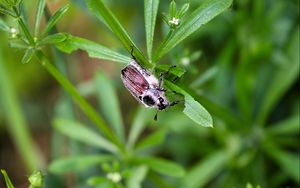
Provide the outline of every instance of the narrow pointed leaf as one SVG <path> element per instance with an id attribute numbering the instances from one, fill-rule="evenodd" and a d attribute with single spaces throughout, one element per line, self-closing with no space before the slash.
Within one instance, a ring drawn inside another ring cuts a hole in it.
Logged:
<path id="1" fill-rule="evenodd" d="M 71 138 L 84 143 L 103 149 L 104 149 L 113 153 L 117 152 L 117 147 L 109 141 L 104 138 L 99 134 L 85 126 L 81 125 L 80 123 L 65 119 L 55 119 L 54 124 L 55 128 L 61 133 Z"/>
<path id="2" fill-rule="evenodd" d="M 7 188 L 14 188 L 14 187 L 8 175 L 5 170 L 1 169 L 1 173 L 3 174 L 6 184 Z"/>
<path id="3" fill-rule="evenodd" d="M 66 5 L 58 10 L 50 19 L 48 22 L 44 31 L 43 34 L 44 35 L 49 32 L 51 31 L 51 30 L 63 16 L 67 11 L 69 8 L 69 4 Z"/>
<path id="4" fill-rule="evenodd" d="M 300 174 L 299 169 L 300 161 L 299 154 L 298 152 L 292 153 L 285 151 L 279 148 L 275 145 L 269 141 L 264 147 L 267 152 L 272 158 L 280 167 L 281 169 L 295 181 L 298 183 L 300 182 L 300 178 L 299 180 Z"/>
<path id="5" fill-rule="evenodd" d="M 189 3 L 185 3 L 187 4 L 184 4 L 178 13 L 176 17 L 180 19 L 181 18 L 183 17 L 188 10 L 189 8 Z"/>
<path id="6" fill-rule="evenodd" d="M 144 8 L 145 26 L 146 34 L 147 48 L 148 58 L 151 59 L 152 57 L 152 51 L 154 36 L 155 25 L 157 14 L 159 4 L 159 0 L 144 0 Z"/>
<path id="7" fill-rule="evenodd" d="M 128 188 L 142 188 L 142 182 L 145 178 L 147 174 L 148 169 L 147 166 L 143 165 L 136 167 L 131 170 L 131 174 L 126 183 Z"/>
<path id="8" fill-rule="evenodd" d="M 64 33 L 55 33 L 57 34 L 49 35 L 38 42 L 38 45 L 55 44 L 60 43 L 64 41 L 68 38 L 68 35 Z"/>
<path id="9" fill-rule="evenodd" d="M 299 123 L 299 115 L 294 115 L 294 116 L 289 118 L 274 125 L 272 125 L 266 128 L 266 132 L 271 134 L 278 135 L 296 135 L 298 134 L 300 130 Z"/>
<path id="10" fill-rule="evenodd" d="M 137 112 L 129 133 L 127 145 L 128 148 L 132 148 L 135 145 L 136 141 L 141 133 L 144 129 L 149 119 L 150 115 L 149 111 L 147 111 L 144 107 L 140 107 Z"/>
<path id="11" fill-rule="evenodd" d="M 46 0 L 38 0 L 38 4 L 36 13 L 35 17 L 35 21 L 34 32 L 35 36 L 37 36 L 39 31 L 41 20 L 44 12 L 44 8 L 46 3 Z"/>
<path id="12" fill-rule="evenodd" d="M 165 175 L 173 177 L 181 177 L 185 175 L 185 171 L 182 166 L 174 162 L 163 159 L 152 157 L 137 157 L 134 159 L 137 163 L 141 164 L 145 164 L 146 165 L 154 171 L 159 173 Z"/>
<path id="13" fill-rule="evenodd" d="M 137 144 L 136 149 L 137 150 L 141 150 L 146 149 L 150 147 L 158 146 L 159 145 L 164 141 L 166 134 L 165 130 L 161 130 L 157 131 L 144 138 Z"/>
<path id="14" fill-rule="evenodd" d="M 72 156 L 64 158 L 57 159 L 55 160 L 49 165 L 48 170 L 53 173 L 58 174 L 62 174 L 70 172 L 78 172 L 86 170 L 92 167 L 99 166 L 101 163 L 109 161 L 113 159 L 113 156 L 109 155 L 86 155 L 82 156 Z"/>
<path id="15" fill-rule="evenodd" d="M 21 61 L 23 65 L 24 64 L 29 63 L 29 62 L 32 58 L 34 54 L 34 49 L 32 48 L 28 48 L 30 49 L 27 49 Z"/>
<path id="16" fill-rule="evenodd" d="M 76 50 L 80 49 L 87 52 L 89 56 L 89 57 L 101 59 L 108 60 L 116 62 L 128 64 L 131 60 L 131 58 L 116 52 L 105 47 L 101 45 L 86 39 L 70 35 L 68 35 L 67 39 L 66 39 L 60 43 L 56 44 L 57 48 L 64 52 L 69 53 L 70 53 Z"/>
<path id="17" fill-rule="evenodd" d="M 172 0 L 170 4 L 169 11 L 170 18 L 171 20 L 174 16 L 175 18 L 176 12 L 176 2 L 173 0 Z"/>
<path id="18" fill-rule="evenodd" d="M 111 10 L 104 4 L 102 0 L 85 0 L 85 1 L 88 5 L 88 7 L 92 7 L 94 8 L 89 10 L 94 13 L 95 11 L 99 13 L 102 17 L 106 24 L 111 30 L 118 38 L 121 42 L 128 52 L 131 52 L 133 48 L 133 53 L 134 55 L 141 64 L 145 66 L 150 68 L 152 66 L 144 56 L 133 42 L 133 40 L 131 39 L 126 31 L 118 20 L 113 14 Z"/>
<path id="19" fill-rule="evenodd" d="M 174 75 L 178 77 L 180 77 L 186 72 L 185 69 L 182 68 L 177 66 L 178 67 L 171 68 L 170 70 L 170 66 L 172 65 L 162 64 L 157 64 L 155 68 L 162 71 L 168 71 L 169 69 L 169 73 Z"/>
<path id="20" fill-rule="evenodd" d="M 184 114 L 186 115 L 195 122 L 200 125 L 206 127 L 213 127 L 213 121 L 211 116 L 203 106 L 192 97 L 192 96 L 182 89 L 174 84 L 166 80 L 165 79 L 165 83 L 167 87 L 174 91 L 183 95 L 184 97 L 185 103 L 185 107 L 183 111 Z"/>
<path id="21" fill-rule="evenodd" d="M 154 56 L 154 62 L 158 61 L 162 56 L 168 52 L 183 40 L 185 39 L 200 28 L 201 26 L 205 24 L 224 11 L 232 4 L 232 0 L 207 0 L 189 16 L 186 19 L 175 32 L 173 32 L 171 36 L 166 38 L 158 48 L 155 53 Z"/>
<path id="22" fill-rule="evenodd" d="M 106 118 L 108 122 L 113 128 L 117 135 L 120 140 L 120 141 L 124 142 L 124 127 L 122 118 L 119 104 L 118 97 L 111 81 L 107 76 L 107 75 L 102 72 L 96 74 L 96 84 L 95 82 L 96 90 L 97 94 L 100 105 L 105 118 Z"/>

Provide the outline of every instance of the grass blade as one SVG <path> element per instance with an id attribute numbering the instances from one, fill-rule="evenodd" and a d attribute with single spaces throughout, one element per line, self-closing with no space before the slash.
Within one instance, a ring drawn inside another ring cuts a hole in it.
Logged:
<path id="1" fill-rule="evenodd" d="M 172 33 L 170 37 L 167 37 L 165 41 L 164 40 L 160 46 L 159 46 L 154 55 L 153 61 L 155 62 L 159 60 L 162 56 L 168 52 L 183 40 L 189 36 L 197 30 L 203 25 L 205 24 L 221 13 L 225 10 L 231 5 L 232 1 L 233 0 L 207 0 L 189 16 L 186 19 L 179 28 Z"/>
<path id="2" fill-rule="evenodd" d="M 49 35 L 39 41 L 38 41 L 37 45 L 55 44 L 60 43 L 64 41 L 68 38 L 68 35 L 65 33 L 56 33 L 52 35 Z"/>
<path id="3" fill-rule="evenodd" d="M 5 23 L 7 22 L 3 21 L 0 17 L 0 30 L 7 32 L 10 32 L 10 27 Z"/>
<path id="4" fill-rule="evenodd" d="M 21 61 L 23 65 L 24 64 L 25 64 L 29 63 L 32 58 L 34 54 L 34 49 L 32 48 L 28 48 L 25 53 Z"/>
<path id="5" fill-rule="evenodd" d="M 159 3 L 159 0 L 144 0 L 144 11 L 145 23 L 146 37 L 147 49 L 148 57 L 151 61 L 152 57 L 152 50 L 153 46 L 154 34 L 156 20 Z"/>
<path id="6" fill-rule="evenodd" d="M 95 9 L 89 9 L 93 12 L 97 11 L 98 12 L 99 12 L 105 21 L 106 25 L 108 25 L 113 33 L 115 34 L 127 50 L 128 52 L 132 52 L 132 48 L 134 50 L 133 54 L 141 64 L 147 67 L 151 68 L 152 66 L 148 61 L 143 55 L 134 43 L 120 23 L 117 19 L 113 14 L 103 2 L 102 0 L 85 0 L 88 5 L 88 7 L 92 7 Z"/>
<path id="7" fill-rule="evenodd" d="M 61 133 L 71 138 L 82 142 L 99 148 L 104 149 L 113 153 L 117 152 L 118 150 L 116 146 L 109 141 L 104 138 L 99 134 L 98 134 L 94 131 L 80 124 L 80 123 L 65 119 L 55 119 L 54 124 L 55 128 Z"/>
<path id="8" fill-rule="evenodd" d="M 62 174 L 70 172 L 75 173 L 73 172 L 78 172 L 83 171 L 89 168 L 94 167 L 101 164 L 102 163 L 110 160 L 113 159 L 113 156 L 109 155 L 86 155 L 82 156 L 72 156 L 70 157 L 57 159 L 50 164 L 48 168 L 49 171 L 56 174 Z"/>
<path id="9" fill-rule="evenodd" d="M 204 185 L 214 178 L 218 173 L 222 171 L 227 159 L 225 152 L 226 151 L 218 151 L 213 154 L 209 156 L 208 157 L 197 164 L 189 171 L 187 173 L 182 180 L 182 181 L 179 187 L 191 188 L 204 187 Z"/>
<path id="10" fill-rule="evenodd" d="M 96 84 L 95 82 L 97 94 L 100 105 L 105 118 L 106 118 L 108 122 L 113 128 L 120 140 L 120 141 L 124 142 L 124 127 L 119 104 L 118 97 L 114 88 L 110 80 L 105 73 L 101 72 L 96 74 L 96 80 L 95 78 Z"/>
<path id="11" fill-rule="evenodd" d="M 58 10 L 49 20 L 47 24 L 43 33 L 43 35 L 44 35 L 49 32 L 51 31 L 51 30 L 56 24 L 63 16 L 67 11 L 69 8 L 69 4 L 66 5 Z"/>
<path id="12" fill-rule="evenodd" d="M 43 15 L 46 2 L 46 0 L 38 0 L 38 4 L 36 13 L 35 18 L 34 33 L 35 36 L 37 36 L 39 31 L 41 20 Z"/>
<path id="13" fill-rule="evenodd" d="M 1 169 L 1 173 L 3 174 L 6 184 L 7 188 L 14 188 L 14 187 L 7 173 L 4 169 Z"/>
<path id="14" fill-rule="evenodd" d="M 165 79 L 165 83 L 167 87 L 174 91 L 183 95 L 185 99 L 185 107 L 183 113 L 186 115 L 195 122 L 200 125 L 206 127 L 213 127 L 213 121 L 211 116 L 203 106 L 198 102 L 189 94 L 185 91 L 179 87 L 170 82 L 166 80 Z"/>
<path id="15" fill-rule="evenodd" d="M 125 63 L 126 64 L 132 60 L 128 57 L 107 48 L 101 45 L 86 39 L 69 35 L 68 35 L 67 39 L 60 43 L 56 44 L 57 48 L 64 52 L 69 53 L 79 49 L 86 51 L 88 53 L 89 57 L 101 59 L 108 60 L 121 63 Z"/>

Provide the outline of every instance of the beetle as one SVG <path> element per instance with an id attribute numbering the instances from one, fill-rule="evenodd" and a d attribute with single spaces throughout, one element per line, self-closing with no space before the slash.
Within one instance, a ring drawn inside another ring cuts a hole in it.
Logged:
<path id="1" fill-rule="evenodd" d="M 152 74 L 150 70 L 144 68 L 137 62 L 136 58 L 132 54 L 133 58 L 132 61 L 123 69 L 121 71 L 121 77 L 122 81 L 129 92 L 134 96 L 136 100 L 143 104 L 145 107 L 152 108 L 157 108 L 157 110 L 163 110 L 178 103 L 175 101 L 170 103 L 165 94 L 166 90 L 162 86 L 163 76 L 168 73 L 171 68 L 176 67 L 174 66 L 170 67 L 168 71 L 160 74 L 160 78 L 158 79 Z M 157 120 L 157 113 L 154 119 Z"/>

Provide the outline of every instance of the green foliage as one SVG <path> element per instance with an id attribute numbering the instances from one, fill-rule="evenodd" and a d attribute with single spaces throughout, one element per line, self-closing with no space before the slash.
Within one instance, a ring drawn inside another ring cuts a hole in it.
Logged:
<path id="1" fill-rule="evenodd" d="M 72 174 L 76 182 L 73 186 L 82 187 L 88 185 L 95 187 L 128 187 L 132 188 L 147 187 L 185 187 L 189 188 L 206 187 L 264 187 L 280 187 L 284 186 L 297 187 L 299 183 L 299 94 L 294 91 L 299 81 L 299 30 L 294 1 L 262 1 L 236 0 L 232 6 L 232 0 L 212 0 L 184 2 L 149 0 L 144 1 L 144 16 L 145 32 L 139 24 L 135 11 L 139 3 L 120 3 L 122 9 L 111 2 L 99 0 L 85 0 L 88 10 L 112 32 L 129 53 L 133 54 L 141 65 L 148 68 L 156 74 L 166 71 L 173 65 L 178 65 L 170 70 L 164 81 L 170 101 L 180 100 L 179 105 L 160 113 L 158 122 L 153 121 L 154 112 L 141 106 L 135 110 L 124 92 L 119 88 L 120 78 L 114 79 L 114 72 L 100 70 L 92 77 L 92 81 L 79 83 L 79 89 L 67 79 L 66 57 L 54 48 L 68 54 L 77 50 L 83 50 L 91 57 L 126 64 L 131 61 L 131 57 L 122 54 L 117 48 L 113 50 L 90 40 L 73 35 L 65 31 L 57 32 L 56 24 L 77 1 L 73 1 L 61 8 L 52 16 L 47 13 L 46 1 L 42 0 L 38 1 L 33 24 L 27 18 L 21 2 L 13 0 L 2 0 L 0 8 L 0 12 L 16 20 L 17 28 L 11 27 L 7 17 L 0 18 L 0 29 L 10 36 L 10 46 L 25 52 L 21 63 L 38 61 L 62 87 L 67 92 L 61 94 L 55 108 L 52 158 L 48 170 L 46 186 L 63 187 L 56 179 L 62 178 L 64 174 Z M 31 171 L 36 167 L 41 168 L 40 160 L 33 147 L 15 97 L 16 91 L 10 89 L 12 84 L 5 67 L 0 69 L 1 104 L 5 107 L 5 117 L 15 126 L 9 127 L 11 134 L 23 159 Z M 41 173 L 29 179 L 33 187 L 40 187 Z M 101 29 L 99 39 L 108 42 L 112 41 Z M 125 4 L 130 7 L 130 16 L 122 17 Z M 12 185 L 6 173 L 2 171 L 8 187 Z M 159 16 L 161 9 L 168 9 L 168 15 Z M 81 110 L 73 106 L 66 93 L 71 97 Z M 6 58 L 1 51 L 0 56 L 1 62 L 6 62 Z M 179 77 L 179 83 L 173 83 L 169 80 Z M 99 31 L 93 28 L 84 34 L 88 34 Z M 45 13 L 46 24 L 40 24 Z M 68 55 L 67 60 L 72 60 L 73 55 Z M 171 63 L 161 64 L 162 59 Z M 146 44 L 138 49 L 137 44 Z M 145 41 L 138 39 L 145 35 Z M 75 64 L 70 65 L 72 72 Z M 143 50 L 147 52 L 147 57 L 143 54 Z M 167 22 L 162 26 L 161 21 Z M 96 128 L 89 127 L 96 124 Z M 230 7 L 230 11 L 224 12 Z"/>

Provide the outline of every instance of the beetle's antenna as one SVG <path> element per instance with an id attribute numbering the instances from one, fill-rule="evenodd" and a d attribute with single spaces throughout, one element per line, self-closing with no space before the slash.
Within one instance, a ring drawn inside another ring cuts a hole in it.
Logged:
<path id="1" fill-rule="evenodd" d="M 134 48 L 134 46 L 131 46 L 131 52 L 130 53 L 133 59 L 136 60 L 136 58 L 133 54 Z"/>

